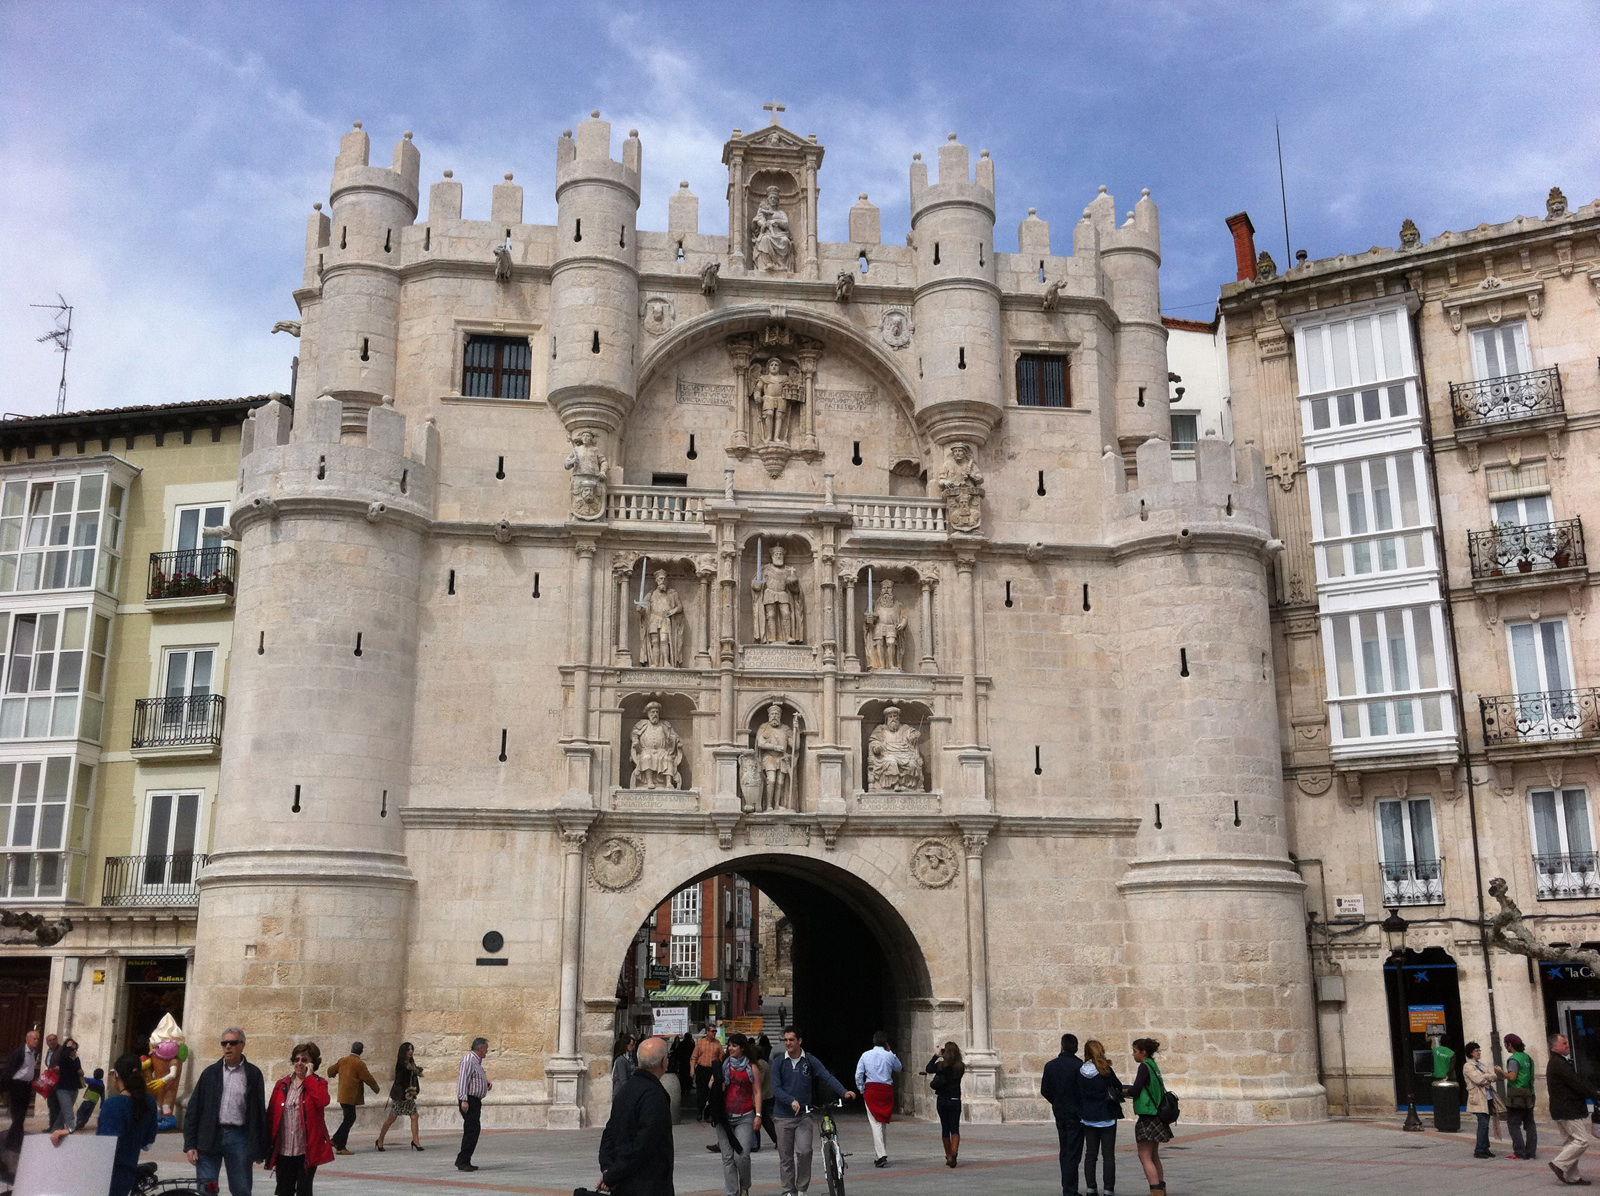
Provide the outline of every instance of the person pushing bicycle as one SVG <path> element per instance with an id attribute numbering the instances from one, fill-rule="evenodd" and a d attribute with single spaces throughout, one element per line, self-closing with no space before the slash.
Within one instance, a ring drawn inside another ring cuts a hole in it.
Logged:
<path id="1" fill-rule="evenodd" d="M 774 1117 L 779 1159 L 780 1186 L 785 1196 L 792 1196 L 809 1188 L 816 1127 L 813 1119 L 805 1114 L 812 1104 L 814 1084 L 819 1080 L 845 1101 L 854 1101 L 856 1093 L 845 1088 L 820 1060 L 804 1051 L 802 1035 L 793 1026 L 785 1028 L 783 1039 L 785 1051 L 772 1067 Z"/>

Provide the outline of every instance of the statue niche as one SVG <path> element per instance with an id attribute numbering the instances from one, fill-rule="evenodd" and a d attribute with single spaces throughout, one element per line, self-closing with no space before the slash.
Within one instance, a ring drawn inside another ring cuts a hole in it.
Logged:
<path id="1" fill-rule="evenodd" d="M 774 321 L 752 335 L 734 335 L 725 342 L 734 374 L 737 423 L 728 447 L 729 454 L 741 460 L 753 451 L 762 461 L 770 478 L 779 478 L 792 455 L 811 462 L 822 458 L 815 431 L 815 381 L 823 347 L 822 342 L 795 334 L 784 325 Z"/>
<path id="2" fill-rule="evenodd" d="M 860 635 L 862 669 L 872 672 L 902 672 L 915 670 L 921 647 L 924 668 L 930 664 L 931 651 L 930 628 L 923 625 L 928 610 L 918 608 L 919 577 L 914 569 L 868 565 L 855 571 L 854 581 L 861 594 L 859 621 L 851 631 L 852 636 Z M 854 655 L 853 639 L 847 650 Z"/>
<path id="3" fill-rule="evenodd" d="M 794 268 L 794 241 L 789 214 L 784 209 L 780 187 L 775 183 L 769 182 L 750 222 L 751 268 L 759 272 L 790 274 Z"/>
<path id="4" fill-rule="evenodd" d="M 767 704 L 752 717 L 749 733 L 754 756 L 752 774 L 744 795 L 743 807 L 750 812 L 798 811 L 803 741 L 803 721 L 799 713 L 786 703 L 774 701 Z"/>
<path id="5" fill-rule="evenodd" d="M 620 780 L 624 788 L 635 791 L 656 790 L 682 791 L 691 788 L 690 764 L 691 749 L 679 727 L 692 727 L 692 709 L 681 695 L 667 697 L 666 701 L 643 694 L 633 695 L 623 701 L 622 718 L 623 740 L 619 763 Z"/>
<path id="6" fill-rule="evenodd" d="M 654 586 L 645 597 L 635 603 L 640 622 L 639 657 L 641 665 L 659 668 L 682 668 L 688 666 L 685 654 L 685 610 L 678 591 L 670 585 L 666 569 L 658 569 L 654 575 Z"/>
<path id="7" fill-rule="evenodd" d="M 893 794 L 923 794 L 931 791 L 923 745 L 929 719 L 929 708 L 921 702 L 875 702 L 863 706 L 860 713 L 862 740 L 862 782 L 865 793 Z"/>
<path id="8" fill-rule="evenodd" d="M 755 572 L 751 583 L 753 643 L 801 645 L 807 642 L 807 606 L 802 569 L 791 563 L 789 550 L 783 542 L 774 543 L 768 555 L 762 540 L 757 538 Z"/>

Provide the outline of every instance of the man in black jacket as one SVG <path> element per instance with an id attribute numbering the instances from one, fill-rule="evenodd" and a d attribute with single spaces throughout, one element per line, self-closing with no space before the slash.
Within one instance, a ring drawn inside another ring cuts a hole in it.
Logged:
<path id="1" fill-rule="evenodd" d="M 25 1042 L 9 1054 L 4 1066 L 3 1079 L 11 1120 L 4 1142 L 4 1158 L 0 1162 L 0 1179 L 9 1185 L 21 1149 L 25 1123 L 34 1093 L 32 1082 L 39 1075 L 41 1038 L 38 1030 L 29 1030 L 25 1036 Z"/>
<path id="2" fill-rule="evenodd" d="M 1076 1054 L 1079 1044 L 1077 1037 L 1069 1033 L 1061 1036 L 1061 1053 L 1045 1065 L 1041 1083 L 1041 1094 L 1052 1106 L 1058 1135 L 1062 1191 L 1065 1196 L 1078 1196 L 1078 1170 L 1083 1148 L 1083 1129 L 1080 1117 L 1079 1071 L 1084 1061 Z"/>
<path id="3" fill-rule="evenodd" d="M 186 1157 L 195 1167 L 200 1189 L 214 1191 L 220 1173 L 225 1166 L 230 1196 L 252 1196 L 252 1164 L 266 1160 L 270 1149 L 262 1072 L 244 1057 L 246 1037 L 242 1030 L 232 1026 L 221 1034 L 222 1058 L 202 1071 L 187 1106 L 183 1132 Z"/>
<path id="4" fill-rule="evenodd" d="M 1588 1100 L 1600 1097 L 1600 1091 L 1578 1075 L 1571 1059 L 1570 1044 L 1564 1035 L 1557 1034 L 1550 1038 L 1551 1055 L 1546 1070 L 1549 1113 L 1564 1137 L 1563 1147 L 1548 1165 L 1562 1183 L 1569 1185 L 1588 1185 L 1590 1181 L 1579 1178 L 1576 1165 L 1591 1141 Z"/>
<path id="5" fill-rule="evenodd" d="M 624 1196 L 674 1196 L 673 1176 L 674 1158 L 671 1099 L 659 1080 L 666 1070 L 667 1043 L 658 1037 L 646 1040 L 638 1049 L 638 1067 L 614 1099 L 611 1114 L 602 1135 L 598 1160 L 603 1174 L 597 1190 Z"/>

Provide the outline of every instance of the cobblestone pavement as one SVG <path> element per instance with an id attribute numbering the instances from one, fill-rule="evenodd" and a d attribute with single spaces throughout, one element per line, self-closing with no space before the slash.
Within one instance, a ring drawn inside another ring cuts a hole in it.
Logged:
<path id="1" fill-rule="evenodd" d="M 1547 1192 L 1561 1188 L 1546 1165 L 1561 1140 L 1553 1125 L 1541 1125 L 1541 1155 L 1537 1161 L 1508 1160 L 1509 1142 L 1495 1142 L 1500 1159 L 1474 1160 L 1469 1135 L 1405 1134 L 1393 1122 L 1337 1121 L 1294 1127 L 1217 1127 L 1178 1125 L 1178 1138 L 1163 1148 L 1170 1196 L 1289 1194 L 1312 1196 L 1363 1196 Z M 317 1196 L 379 1196 L 426 1193 L 460 1196 L 482 1193 L 564 1196 L 597 1180 L 598 1128 L 575 1132 L 505 1130 L 485 1132 L 477 1152 L 478 1173 L 459 1173 L 453 1165 L 457 1136 L 424 1131 L 425 1153 L 412 1152 L 401 1135 L 384 1154 L 373 1151 L 371 1132 L 352 1142 L 358 1151 L 318 1170 Z M 841 1135 L 851 1155 L 846 1181 L 850 1194 L 1022 1194 L 1053 1196 L 1060 1191 L 1053 1126 L 1042 1125 L 974 1126 L 963 1136 L 960 1167 L 946 1169 L 935 1123 L 896 1121 L 890 1131 L 891 1167 L 874 1170 L 866 1126 L 857 1116 L 841 1122 Z M 690 1124 L 677 1127 L 677 1196 L 720 1196 L 722 1190 L 719 1158 L 703 1149 L 709 1137 L 702 1127 Z M 1119 1127 L 1116 1190 L 1123 1196 L 1141 1196 L 1148 1191 L 1131 1142 L 1131 1123 Z M 160 1161 L 163 1178 L 193 1174 L 181 1158 L 179 1135 L 165 1134 L 147 1157 Z M 777 1196 L 777 1155 L 767 1146 L 754 1157 L 753 1196 Z M 1600 1186 L 1600 1145 L 1598 1141 L 1581 1169 Z M 811 1192 L 827 1192 L 818 1158 Z M 271 1179 L 257 1172 L 256 1193 L 271 1193 Z"/>

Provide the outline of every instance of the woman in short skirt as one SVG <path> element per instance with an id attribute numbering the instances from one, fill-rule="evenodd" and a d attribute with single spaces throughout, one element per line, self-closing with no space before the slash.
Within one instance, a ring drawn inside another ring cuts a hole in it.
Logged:
<path id="1" fill-rule="evenodd" d="M 376 1149 L 382 1151 L 386 1149 L 384 1142 L 387 1133 L 396 1120 L 402 1117 L 409 1117 L 411 1128 L 411 1145 L 414 1150 L 425 1150 L 420 1142 L 419 1119 L 416 1102 L 423 1070 L 415 1061 L 413 1045 L 404 1041 L 399 1048 L 387 1105 L 387 1116 L 377 1138 Z"/>
<path id="2" fill-rule="evenodd" d="M 1135 1134 L 1136 1149 L 1153 1196 L 1166 1196 L 1164 1172 L 1159 1155 L 1159 1145 L 1173 1137 L 1170 1127 L 1157 1114 L 1166 1091 L 1161 1071 L 1154 1057 L 1160 1047 L 1152 1038 L 1139 1038 L 1132 1043 L 1133 1058 L 1139 1066 L 1131 1092 L 1136 1117 Z"/>

